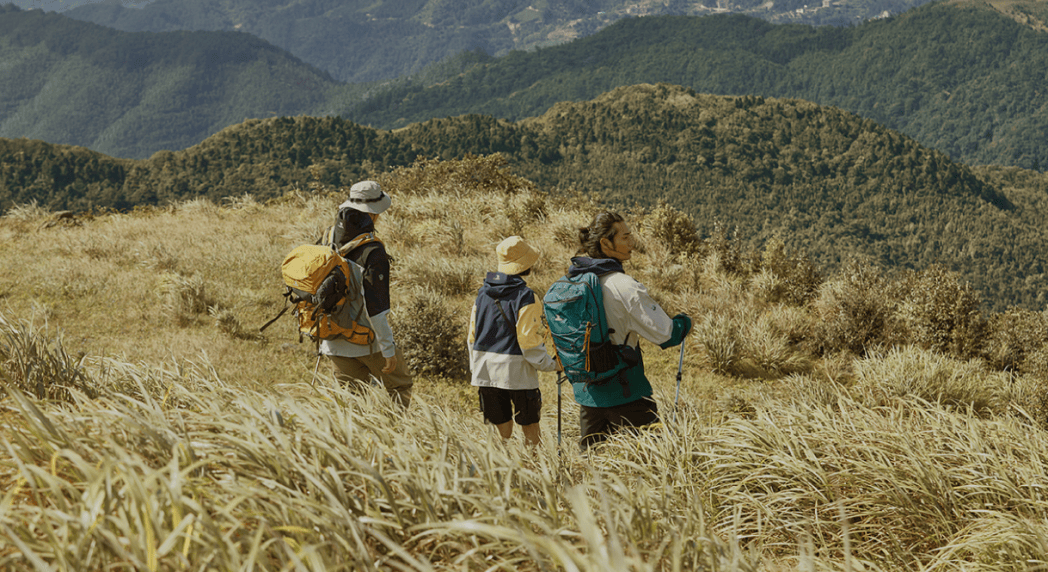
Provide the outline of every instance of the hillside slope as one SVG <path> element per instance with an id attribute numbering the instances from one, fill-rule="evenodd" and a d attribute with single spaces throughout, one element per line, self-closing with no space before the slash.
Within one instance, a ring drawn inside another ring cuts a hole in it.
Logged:
<path id="1" fill-rule="evenodd" d="M 183 149 L 228 126 L 249 118 L 300 114 L 320 108 L 331 88 L 337 85 L 327 74 L 305 64 L 273 46 L 248 34 L 228 32 L 123 33 L 53 14 L 0 6 L 0 118 L 0 136 L 37 138 L 53 143 L 80 145 L 117 157 L 146 157 L 161 149 Z"/>
<path id="2" fill-rule="evenodd" d="M 481 418 L 466 366 L 469 313 L 481 279 L 496 266 L 494 246 L 510 233 L 522 235 L 543 254 L 526 281 L 539 294 L 561 276 L 578 242 L 573 231 L 590 219 L 597 204 L 549 197 L 490 157 L 427 162 L 376 176 L 394 199 L 376 227 L 392 256 L 391 325 L 416 380 L 410 408 L 395 406 L 382 389 L 341 385 L 308 342 L 299 344 L 290 312 L 261 335 L 257 327 L 283 307 L 280 262 L 293 247 L 316 239 L 346 195 L 321 185 L 260 203 L 244 196 L 218 204 L 196 199 L 159 208 L 56 219 L 43 209 L 23 208 L 0 217 L 0 267 L 17 270 L 0 273 L 0 455 L 0 570 L 211 569 L 407 570 L 425 572 L 476 570 L 676 571 L 861 570 L 957 570 L 995 572 L 1047 561 L 1048 483 L 1048 314 L 1026 311 L 983 313 L 953 274 L 933 269 L 889 281 L 872 265 L 818 278 L 809 272 L 802 253 L 770 245 L 745 268 L 731 268 L 732 241 L 696 239 L 687 217 L 670 209 L 622 211 L 645 247 L 624 266 L 668 312 L 690 314 L 694 325 L 680 349 L 639 342 L 662 422 L 635 432 L 622 432 L 583 454 L 578 447 L 580 412 L 570 384 L 558 385 L 554 372 L 540 372 L 542 444 L 524 447 L 518 432 L 506 443 Z M 691 253 L 673 253 L 673 244 L 696 247 Z"/>
<path id="3" fill-rule="evenodd" d="M 457 158 L 472 154 L 502 153 L 519 173 L 565 200 L 573 189 L 622 204 L 652 207 L 664 200 L 694 217 L 701 235 L 713 235 L 716 222 L 726 229 L 738 228 L 742 238 L 758 246 L 779 235 L 790 248 L 806 250 L 821 268 L 832 271 L 854 256 L 868 257 L 888 267 L 921 269 L 938 262 L 959 272 L 994 305 L 1043 306 L 1045 269 L 1041 254 L 1048 246 L 1045 219 L 1045 183 L 1042 175 L 1017 176 L 1004 171 L 984 176 L 900 134 L 837 109 L 794 100 L 702 95 L 677 86 L 643 85 L 618 89 L 590 102 L 560 103 L 543 116 L 513 123 L 476 115 L 430 121 L 392 132 L 363 127 L 341 119 L 304 117 L 252 120 L 225 130 L 186 151 L 158 153 L 147 161 L 121 161 L 80 150 L 7 139 L 0 147 L 2 206 L 53 196 L 48 208 L 163 204 L 201 195 L 216 201 L 247 194 L 266 199 L 315 182 L 337 186 L 410 164 L 419 157 Z"/>
<path id="4" fill-rule="evenodd" d="M 0 56 L 10 64 L 0 70 L 0 136 L 33 138 L 88 147 L 117 156 L 144 158 L 161 149 L 179 150 L 245 118 L 275 115 L 342 115 L 364 125 L 393 128 L 433 118 L 479 113 L 511 119 L 540 115 L 557 102 L 588 99 L 621 85 L 664 82 L 687 86 L 705 93 L 799 98 L 839 107 L 881 123 L 968 164 L 1015 166 L 1039 170 L 1048 162 L 1048 149 L 1038 143 L 1048 124 L 1048 109 L 1042 105 L 1043 71 L 1048 65 L 1047 15 L 1029 2 L 994 3 L 968 0 L 923 6 L 892 19 L 846 28 L 820 28 L 774 24 L 741 16 L 631 18 L 622 20 L 597 34 L 566 44 L 526 53 L 518 51 L 499 59 L 468 51 L 414 79 L 402 79 L 387 85 L 339 84 L 321 72 L 247 34 L 223 32 L 125 34 L 39 12 L 21 12 L 8 4 L 0 30 Z"/>
<path id="5" fill-rule="evenodd" d="M 559 44 L 590 35 L 621 19 L 657 15 L 705 15 L 713 13 L 744 13 L 776 22 L 852 25 L 886 13 L 896 14 L 929 0 L 841 0 L 816 4 L 806 0 L 693 2 L 654 0 L 560 0 L 556 2 L 520 2 L 516 0 L 401 1 L 383 0 L 329 2 L 322 0 L 270 0 L 264 3 L 246 0 L 158 0 L 143 7 L 132 7 L 118 1 L 84 5 L 63 13 L 68 16 L 125 31 L 238 30 L 263 38 L 343 81 L 356 82 L 387 80 L 419 72 L 427 65 L 447 59 L 464 50 L 480 50 L 492 56 Z"/>
<path id="6" fill-rule="evenodd" d="M 391 129 L 432 118 L 477 113 L 512 119 L 540 115 L 557 102 L 585 100 L 622 85 L 663 82 L 686 86 L 703 93 L 798 98 L 841 108 L 883 124 L 966 163 L 1008 165 L 1039 170 L 1048 163 L 1048 148 L 1040 144 L 1048 124 L 1048 107 L 1043 106 L 1044 69 L 1048 68 L 1048 37 L 1039 18 L 1014 12 L 1003 13 L 984 1 L 929 4 L 887 20 L 846 28 L 815 28 L 793 25 L 776 25 L 742 16 L 636 18 L 620 21 L 599 33 L 571 43 L 527 53 L 515 53 L 478 66 L 438 86 L 399 85 L 343 113 L 352 120 Z"/>

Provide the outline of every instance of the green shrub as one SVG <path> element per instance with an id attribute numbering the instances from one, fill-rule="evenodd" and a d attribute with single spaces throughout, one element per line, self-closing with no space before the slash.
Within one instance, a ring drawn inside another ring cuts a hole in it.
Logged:
<path id="1" fill-rule="evenodd" d="M 712 235 L 703 241 L 699 251 L 701 257 L 707 259 L 706 266 L 719 272 L 742 276 L 749 276 L 759 265 L 759 257 L 756 252 L 743 249 L 737 228 L 729 235 L 720 222 L 716 222 Z"/>
<path id="2" fill-rule="evenodd" d="M 463 159 L 443 161 L 438 159 L 417 158 L 412 166 L 398 168 L 389 173 L 379 175 L 376 179 L 385 190 L 394 197 L 398 194 L 418 194 L 433 191 L 494 193 L 505 194 L 535 190 L 535 184 L 528 180 L 508 173 L 508 161 L 499 152 L 491 155 L 479 156 L 468 154 Z"/>
<path id="3" fill-rule="evenodd" d="M 938 264 L 919 272 L 911 272 L 900 282 L 904 292 L 902 303 L 897 314 L 906 332 L 909 341 L 922 347 L 964 358 L 980 355 L 987 331 L 986 321 L 980 312 L 981 299 L 968 283 L 961 284 L 957 273 L 949 271 Z"/>
<path id="4" fill-rule="evenodd" d="M 466 341 L 466 333 L 469 317 L 454 309 L 441 292 L 428 288 L 416 290 L 396 315 L 396 323 L 392 326 L 398 343 L 403 345 L 404 356 L 410 369 L 417 375 L 433 376 L 451 379 L 469 379 L 469 368 Z"/>
<path id="5" fill-rule="evenodd" d="M 782 239 L 777 236 L 767 242 L 760 259 L 760 266 L 764 279 L 756 284 L 761 284 L 761 297 L 770 303 L 782 303 L 794 305 L 802 305 L 810 301 L 815 295 L 822 281 L 822 276 L 808 256 L 802 254 L 788 251 Z"/>
<path id="6" fill-rule="evenodd" d="M 660 242 L 668 249 L 671 255 L 693 255 L 699 252 L 702 243 L 697 234 L 695 225 L 690 216 L 674 208 L 661 199 L 655 209 L 642 219 L 642 227 L 646 238 Z"/>
<path id="7" fill-rule="evenodd" d="M 1036 373 L 1041 369 L 1038 358 L 1048 341 L 1048 319 L 1045 314 L 1023 309 L 1012 308 L 1002 313 L 994 313 L 988 319 L 986 340 L 983 353 L 990 367 L 995 369 L 1025 373 Z"/>
<path id="8" fill-rule="evenodd" d="M 870 350 L 884 346 L 896 341 L 893 314 L 895 303 L 889 291 L 889 285 L 880 268 L 866 261 L 852 259 L 846 264 L 840 273 L 821 285 L 812 304 L 814 318 L 812 340 L 815 350 L 822 354 L 846 351 L 863 356 Z"/>

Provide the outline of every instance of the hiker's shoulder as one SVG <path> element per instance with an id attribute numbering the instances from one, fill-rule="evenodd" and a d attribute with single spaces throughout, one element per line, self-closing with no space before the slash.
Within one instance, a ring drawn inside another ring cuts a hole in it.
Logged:
<path id="1" fill-rule="evenodd" d="M 601 276 L 601 281 L 603 285 L 611 287 L 630 288 L 643 288 L 643 285 L 638 281 L 627 273 L 620 271 L 614 271 Z"/>
<path id="2" fill-rule="evenodd" d="M 531 304 L 535 302 L 538 298 L 535 292 L 530 286 L 525 285 L 521 287 L 518 296 L 522 303 Z"/>
<path id="3" fill-rule="evenodd" d="M 376 239 L 356 247 L 348 253 L 348 257 L 364 265 L 377 263 L 383 261 L 388 261 L 388 254 L 384 244 L 380 241 Z"/>

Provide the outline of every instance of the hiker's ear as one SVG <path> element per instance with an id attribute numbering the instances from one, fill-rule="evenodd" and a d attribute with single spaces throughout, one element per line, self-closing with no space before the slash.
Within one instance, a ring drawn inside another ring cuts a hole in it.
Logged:
<path id="1" fill-rule="evenodd" d="M 601 238 L 599 242 L 603 254 L 609 254 L 607 253 L 615 251 L 614 246 L 611 240 L 607 238 Z"/>

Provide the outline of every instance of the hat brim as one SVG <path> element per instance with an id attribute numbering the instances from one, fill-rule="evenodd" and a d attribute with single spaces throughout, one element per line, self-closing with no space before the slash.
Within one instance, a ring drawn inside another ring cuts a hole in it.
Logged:
<path id="1" fill-rule="evenodd" d="M 360 211 L 375 214 L 379 214 L 388 209 L 391 204 L 391 197 L 383 192 L 377 201 L 371 202 L 356 202 L 351 200 L 347 200 L 339 206 L 339 209 L 345 208 L 349 208 Z"/>
<path id="2" fill-rule="evenodd" d="M 539 253 L 534 250 L 529 250 L 525 255 L 518 259 L 511 261 L 503 262 L 498 265 L 498 271 L 510 275 L 515 275 L 520 274 L 531 268 L 536 263 L 539 258 Z"/>

